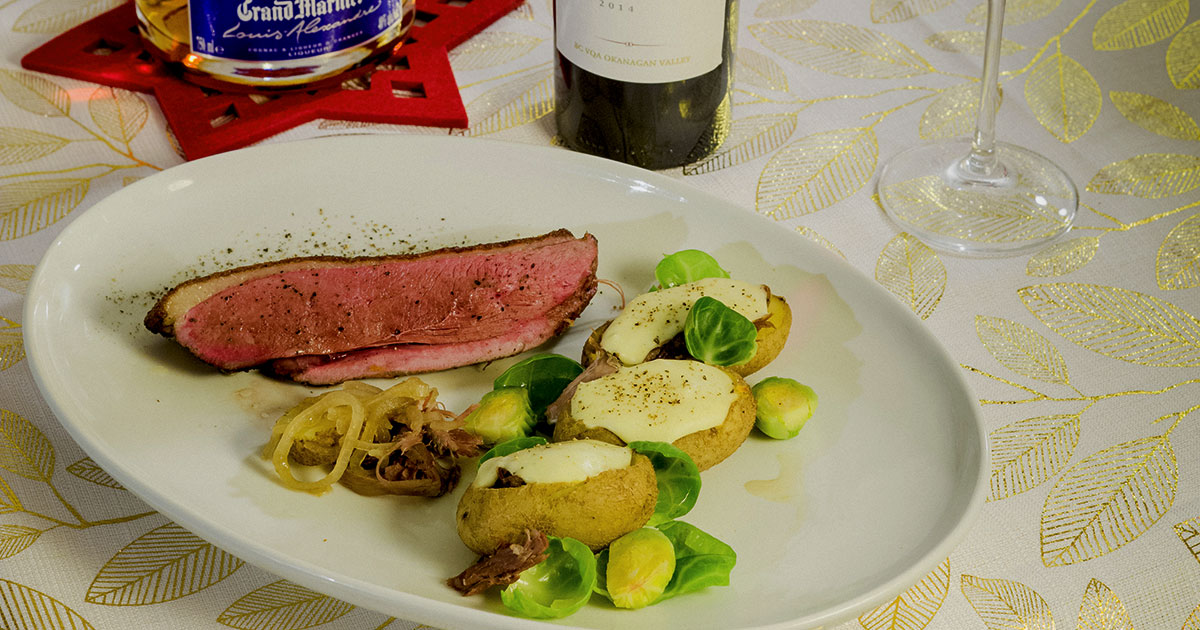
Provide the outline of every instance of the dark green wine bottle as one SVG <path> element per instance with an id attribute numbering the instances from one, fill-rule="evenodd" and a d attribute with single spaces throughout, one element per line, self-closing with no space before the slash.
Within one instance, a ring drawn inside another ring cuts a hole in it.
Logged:
<path id="1" fill-rule="evenodd" d="M 556 122 L 559 135 L 566 147 L 652 169 L 671 168 L 701 159 L 716 149 L 726 139 L 731 119 L 731 92 L 738 9 L 738 0 L 555 0 L 555 56 Z"/>

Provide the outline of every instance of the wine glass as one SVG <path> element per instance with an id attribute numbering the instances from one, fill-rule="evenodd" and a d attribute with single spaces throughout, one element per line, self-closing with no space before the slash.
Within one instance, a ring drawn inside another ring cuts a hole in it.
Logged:
<path id="1" fill-rule="evenodd" d="M 880 201 L 887 215 L 904 230 L 936 249 L 967 256 L 1003 256 L 1023 253 L 1043 246 L 1068 231 L 1077 212 L 1078 192 L 1067 174 L 1047 158 L 1022 147 L 995 141 L 995 117 L 999 99 L 999 62 L 1005 0 L 988 0 L 988 6 L 981 90 L 974 137 L 920 145 L 897 154 L 882 168 L 877 185 Z"/>

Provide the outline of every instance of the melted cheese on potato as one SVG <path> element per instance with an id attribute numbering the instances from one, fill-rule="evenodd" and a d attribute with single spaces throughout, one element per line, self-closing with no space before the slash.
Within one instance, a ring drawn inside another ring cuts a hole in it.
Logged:
<path id="1" fill-rule="evenodd" d="M 718 300 L 754 322 L 768 314 L 768 293 L 765 287 L 741 281 L 722 278 L 709 278 L 641 295 L 630 302 L 605 330 L 599 346 L 627 365 L 643 362 L 650 351 L 662 345 L 683 331 L 687 315 L 693 304 L 701 297 L 707 296 Z"/>
<path id="2" fill-rule="evenodd" d="M 628 467 L 632 461 L 632 449 L 593 440 L 572 440 L 535 446 L 503 456 L 489 458 L 481 464 L 472 485 L 478 487 L 490 487 L 496 483 L 500 467 L 529 483 L 581 482 L 604 471 Z"/>
<path id="3" fill-rule="evenodd" d="M 672 442 L 688 434 L 716 427 L 724 421 L 737 395 L 733 380 L 719 368 L 696 361 L 660 359 L 633 366 L 624 367 L 611 374 L 589 382 L 581 383 L 571 401 L 570 415 L 587 426 L 607 429 L 627 443 L 640 440 Z"/>

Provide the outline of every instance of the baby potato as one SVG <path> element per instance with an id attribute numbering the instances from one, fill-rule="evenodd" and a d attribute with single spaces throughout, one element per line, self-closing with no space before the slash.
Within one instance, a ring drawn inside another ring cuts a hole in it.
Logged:
<path id="1" fill-rule="evenodd" d="M 617 538 L 644 525 L 653 513 L 658 495 L 655 472 L 649 458 L 633 452 L 631 464 L 623 468 L 605 470 L 582 481 L 556 482 L 532 482 L 514 487 L 481 487 L 470 484 L 459 502 L 456 515 L 457 531 L 464 544 L 473 551 L 482 555 L 492 553 L 498 547 L 521 539 L 526 529 L 536 529 L 550 536 L 575 538 L 595 551 L 601 549 Z"/>
<path id="2" fill-rule="evenodd" d="M 653 436 L 638 435 L 628 441 L 647 438 L 656 441 L 668 441 L 691 457 L 699 470 L 703 471 L 721 462 L 738 449 L 754 427 L 756 412 L 755 400 L 750 387 L 740 375 L 730 369 L 707 366 L 726 375 L 731 379 L 734 397 L 721 421 L 713 427 L 688 433 L 672 440 Z M 556 442 L 575 439 L 592 439 L 622 446 L 628 442 L 611 429 L 598 426 L 590 426 L 573 415 L 569 405 L 559 417 L 555 425 L 552 439 Z M 657 395 L 663 398 L 688 398 L 693 392 L 663 391 Z M 662 361 L 680 363 L 699 363 L 692 361 L 658 359 Z M 637 408 L 626 410 L 638 414 Z M 629 406 L 642 404 L 631 401 Z"/>
<path id="3" fill-rule="evenodd" d="M 744 377 L 754 373 L 761 369 L 771 362 L 780 354 L 788 338 L 792 321 L 792 315 L 790 307 L 783 298 L 772 294 L 768 301 L 768 314 L 766 318 L 755 322 L 757 329 L 756 339 L 757 351 L 754 357 L 748 362 L 740 365 L 730 366 L 730 369 Z"/>
<path id="4" fill-rule="evenodd" d="M 757 332 L 755 339 L 757 346 L 757 352 L 749 362 L 726 367 L 743 377 L 751 375 L 769 364 L 780 354 L 788 338 L 792 321 L 791 309 L 784 298 L 771 294 L 768 299 L 768 312 L 766 316 L 754 322 Z M 595 361 L 605 353 L 601 346 L 601 341 L 610 321 L 593 330 L 585 342 L 582 351 L 581 362 L 585 367 Z M 645 359 L 666 358 L 685 359 L 689 357 L 682 332 L 651 352 Z"/>

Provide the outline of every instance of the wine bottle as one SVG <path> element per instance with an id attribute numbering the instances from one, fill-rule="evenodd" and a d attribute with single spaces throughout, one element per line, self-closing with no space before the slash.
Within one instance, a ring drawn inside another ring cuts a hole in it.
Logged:
<path id="1" fill-rule="evenodd" d="M 555 118 L 560 138 L 569 148 L 653 169 L 670 168 L 697 160 L 713 152 L 727 136 L 731 117 L 732 64 L 737 28 L 738 0 L 555 0 Z"/>

